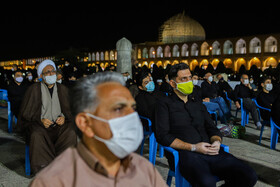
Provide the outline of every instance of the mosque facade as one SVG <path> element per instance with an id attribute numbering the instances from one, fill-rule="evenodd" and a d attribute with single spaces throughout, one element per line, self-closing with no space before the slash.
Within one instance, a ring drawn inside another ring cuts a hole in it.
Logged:
<path id="1" fill-rule="evenodd" d="M 193 71 L 196 66 L 203 66 L 207 67 L 210 63 L 215 68 L 219 62 L 223 62 L 226 68 L 230 68 L 237 72 L 241 65 L 245 65 L 246 69 L 250 69 L 252 65 L 254 65 L 263 70 L 271 66 L 275 68 L 280 62 L 280 33 L 227 38 L 213 39 L 207 40 L 204 28 L 195 20 L 188 16 L 183 12 L 172 17 L 165 22 L 163 24 L 159 29 L 159 36 L 158 41 L 133 44 L 132 49 L 132 55 L 133 61 L 139 66 L 146 65 L 151 68 L 154 64 L 165 67 L 169 64 L 174 64 L 182 62 L 188 64 Z M 109 65 L 117 65 L 117 53 L 116 49 L 110 50 L 87 52 L 85 57 L 81 58 L 78 57 L 81 63 L 86 63 L 90 66 L 94 66 L 99 63 L 101 67 L 105 67 Z M 13 61 L 0 62 L 0 66 L 8 68 L 13 64 L 21 65 L 25 68 L 34 66 L 35 61 L 41 61 L 47 58 L 50 58 L 56 61 L 55 57 L 44 57 L 40 58 L 36 58 Z"/>

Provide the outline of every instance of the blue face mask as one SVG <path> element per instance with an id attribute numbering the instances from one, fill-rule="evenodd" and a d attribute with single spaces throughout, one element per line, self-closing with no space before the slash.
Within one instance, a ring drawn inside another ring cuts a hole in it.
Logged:
<path id="1" fill-rule="evenodd" d="M 147 92 L 153 92 L 155 88 L 155 85 L 153 81 L 150 81 L 145 87 L 147 88 Z"/>

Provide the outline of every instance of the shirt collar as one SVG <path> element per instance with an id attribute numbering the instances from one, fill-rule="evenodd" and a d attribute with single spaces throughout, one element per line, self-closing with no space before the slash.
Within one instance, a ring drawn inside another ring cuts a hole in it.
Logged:
<path id="1" fill-rule="evenodd" d="M 79 154 L 82 158 L 92 170 L 96 172 L 105 176 L 110 177 L 107 171 L 102 165 L 99 161 L 87 148 L 82 141 L 80 141 L 77 146 L 77 150 Z M 130 155 L 127 156 L 127 157 L 121 160 L 121 166 L 120 170 L 122 170 L 125 172 L 126 172 L 128 168 L 132 165 L 131 162 L 133 157 Z"/>

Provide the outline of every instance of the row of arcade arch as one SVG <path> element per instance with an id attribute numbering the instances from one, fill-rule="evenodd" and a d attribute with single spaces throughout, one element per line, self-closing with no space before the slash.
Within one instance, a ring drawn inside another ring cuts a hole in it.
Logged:
<path id="1" fill-rule="evenodd" d="M 145 47 L 141 49 L 139 48 L 137 52 L 137 58 L 140 59 L 154 58 L 175 57 L 201 56 L 218 55 L 247 54 L 247 53 L 254 54 L 258 54 L 262 52 L 269 53 L 277 53 L 278 49 L 277 39 L 273 36 L 268 36 L 264 41 L 264 45 L 262 50 L 262 41 L 257 37 L 252 38 L 249 42 L 248 48 L 247 46 L 247 42 L 242 38 L 236 41 L 235 46 L 232 40 L 226 40 L 223 44 L 216 40 L 212 43 L 204 42 L 199 46 L 199 43 L 185 44 L 187 43 L 181 44 L 175 44 L 173 47 L 168 45 L 164 46 L 153 47 L 153 46 L 149 47 Z"/>
<path id="2" fill-rule="evenodd" d="M 203 59 L 199 62 L 196 58 L 190 61 L 186 60 L 179 61 L 189 65 L 191 70 L 194 70 L 196 66 L 202 67 L 202 66 L 206 69 L 209 64 L 211 64 L 214 68 L 215 69 L 220 61 L 222 61 L 225 67 L 227 68 L 231 68 L 235 71 L 237 72 L 242 65 L 244 65 L 246 69 L 250 69 L 252 65 L 256 65 L 259 68 L 263 70 L 271 66 L 275 68 L 278 64 L 277 60 L 273 57 L 269 57 L 267 58 L 262 62 L 259 58 L 255 57 L 253 57 L 253 58 L 249 60 L 245 60 L 244 58 L 239 58 L 235 60 L 235 61 L 229 58 L 226 58 L 222 60 L 218 59 L 219 58 L 212 59 L 214 60 Z M 169 61 L 171 60 L 166 60 L 164 61 L 144 61 L 138 64 L 140 68 L 141 67 L 145 65 L 150 68 L 152 68 L 155 63 L 158 67 L 161 66 L 165 69 L 168 64 L 172 65 L 177 64 L 180 62 L 177 60 Z"/>

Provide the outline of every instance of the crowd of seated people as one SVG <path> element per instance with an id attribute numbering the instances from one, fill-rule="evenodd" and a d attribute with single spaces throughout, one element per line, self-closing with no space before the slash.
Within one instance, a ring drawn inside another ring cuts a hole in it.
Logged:
<path id="1" fill-rule="evenodd" d="M 262 126 L 255 102 L 251 99 L 255 98 L 259 105 L 272 110 L 272 113 L 260 109 L 262 119 L 267 121 L 272 117 L 276 124 L 280 126 L 279 111 L 279 79 L 267 75 L 256 81 L 249 80 L 248 71 L 234 77 L 240 77 L 240 84 L 232 88 L 221 73 L 212 75 L 211 71 L 204 70 L 198 73 L 191 72 L 187 64 L 180 63 L 173 66 L 169 65 L 164 69 L 155 65 L 152 68 L 133 66 L 133 76 L 126 72 L 122 72 L 123 81 L 116 81 L 124 87 L 128 88 L 125 92 L 129 90 L 131 95 L 124 95 L 127 99 L 136 101 L 136 110 L 138 114 L 151 119 L 153 130 L 159 143 L 165 146 L 169 146 L 179 151 L 179 158 L 180 172 L 192 185 L 213 186 L 216 182 L 215 176 L 225 180 L 228 186 L 252 186 L 256 183 L 257 177 L 253 169 L 230 154 L 223 151 L 220 147 L 222 140 L 222 136 L 207 111 L 218 111 L 220 122 L 226 124 L 232 120 L 231 109 L 225 94 L 234 102 L 236 108 L 240 108 L 240 99 L 243 99 L 243 108 L 249 111 L 258 130 Z M 48 168 L 50 164 L 50 171 L 57 171 L 51 163 L 60 155 L 68 155 L 62 153 L 69 147 L 77 147 L 77 129 L 74 124 L 78 125 L 79 132 L 84 135 L 84 144 L 89 146 L 102 144 L 100 150 L 87 147 L 96 156 L 105 156 L 108 151 L 116 156 L 114 150 L 110 150 L 109 138 L 98 138 L 92 142 L 92 138 L 99 133 L 88 121 L 89 117 L 84 115 L 84 111 L 79 111 L 79 117 L 72 115 L 70 108 L 70 100 L 75 99 L 69 97 L 69 90 L 77 90 L 77 81 L 87 84 L 86 80 L 91 81 L 100 81 L 99 72 L 110 72 L 115 71 L 115 67 L 82 70 L 66 61 L 62 69 L 58 69 L 52 61 L 48 60 L 36 65 L 36 76 L 32 70 L 24 73 L 15 67 L 8 80 L 1 76 L 1 81 L 7 85 L 1 87 L 8 89 L 8 95 L 12 106 L 12 110 L 18 118 L 18 123 L 27 138 L 27 143 L 30 147 L 31 167 L 33 174 L 39 173 L 43 169 L 43 174 L 39 175 L 43 181 L 45 173 L 48 177 Z M 110 125 L 105 130 L 112 128 L 110 122 L 114 117 L 94 117 L 93 123 L 99 120 Z M 80 152 L 89 156 L 84 146 L 78 144 L 78 150 L 71 150 Z M 106 171 L 113 171 L 104 165 L 101 169 L 105 171 L 105 176 L 111 177 Z M 172 157 L 166 153 L 171 169 L 172 167 Z M 99 79 L 87 76 L 98 73 Z M 121 112 L 123 105 L 119 103 L 120 107 L 115 110 Z M 120 162 L 120 157 L 110 157 Z M 80 85 L 79 89 L 90 89 Z M 68 162 L 75 162 L 75 159 L 82 159 L 78 157 Z M 153 176 L 157 177 L 159 173 L 155 172 Z M 82 98 L 75 98 L 85 102 Z M 102 154 L 95 153 L 102 150 Z M 163 179 L 156 179 L 161 183 Z M 92 86 L 98 83 L 91 82 Z M 33 184 L 38 184 L 37 179 Z M 94 163 L 98 163 L 94 157 Z M 99 169 L 94 171 L 100 173 Z"/>

